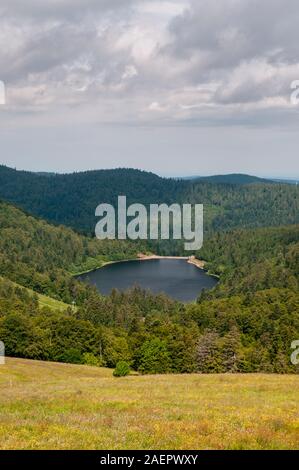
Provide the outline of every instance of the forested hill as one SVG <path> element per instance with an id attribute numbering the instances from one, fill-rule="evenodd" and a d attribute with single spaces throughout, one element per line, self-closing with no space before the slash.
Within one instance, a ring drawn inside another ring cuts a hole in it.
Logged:
<path id="1" fill-rule="evenodd" d="M 201 177 L 193 177 L 192 179 L 197 181 L 213 183 L 222 184 L 234 184 L 239 185 L 259 183 L 264 183 L 268 184 L 274 181 L 269 179 L 261 178 L 245 174 L 228 174 L 226 175 L 217 175 Z"/>
<path id="2" fill-rule="evenodd" d="M 96 222 L 95 215 L 95 209 L 101 203 L 117 204 L 117 196 L 126 195 L 129 204 L 136 201 L 145 204 L 161 201 L 167 203 L 173 202 L 184 189 L 189 183 L 179 183 L 172 179 L 163 179 L 154 174 L 138 170 L 130 169 L 103 170 L 66 174 L 47 175 L 14 170 L 0 165 L 0 198 L 8 201 L 31 213 L 56 224 L 63 224 L 83 232 L 93 233 Z"/>
<path id="3" fill-rule="evenodd" d="M 207 296 L 228 296 L 240 293 L 251 294 L 256 291 L 275 287 L 292 289 L 298 292 L 299 284 L 299 225 L 284 227 L 274 227 L 245 230 L 241 229 L 230 232 L 219 233 L 206 241 L 197 256 L 207 261 L 207 268 L 212 272 L 220 276 L 221 281 L 216 288 Z"/>
<path id="4" fill-rule="evenodd" d="M 62 224 L 92 235 L 96 224 L 95 209 L 100 203 L 116 203 L 118 195 L 127 195 L 128 203 L 137 202 L 145 204 L 156 203 L 201 203 L 205 205 L 205 228 L 207 232 L 225 230 L 241 227 L 256 227 L 299 223 L 299 191 L 297 186 L 267 182 L 243 175 L 236 175 L 241 182 L 251 184 L 235 184 L 228 176 L 228 180 L 205 180 L 193 181 L 162 178 L 151 173 L 132 169 L 100 170 L 62 175 L 58 174 L 47 175 L 15 170 L 0 165 L 0 198 L 13 203 L 32 214 L 45 219 L 55 224 Z"/>
<path id="5" fill-rule="evenodd" d="M 101 266 L 105 261 L 135 258 L 138 251 L 142 250 L 142 245 L 125 241 L 109 240 L 100 241 L 82 236 L 63 226 L 56 227 L 27 214 L 7 203 L 0 202 L 0 275 L 36 291 L 70 303 L 75 297 L 74 289 L 79 289 L 79 283 L 75 285 L 71 275 L 80 271 L 92 269 Z"/>

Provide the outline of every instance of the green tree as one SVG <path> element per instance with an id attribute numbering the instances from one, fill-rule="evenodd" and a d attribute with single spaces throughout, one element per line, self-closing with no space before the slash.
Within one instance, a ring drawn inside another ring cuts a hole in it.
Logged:
<path id="1" fill-rule="evenodd" d="M 166 373 L 171 370 L 171 363 L 170 356 L 169 352 L 167 348 L 166 342 L 158 338 L 154 338 L 147 341 L 142 345 L 140 349 L 138 370 L 143 374 L 157 374 Z"/>
<path id="2" fill-rule="evenodd" d="M 91 366 L 99 367 L 103 366 L 103 364 L 100 358 L 95 356 L 94 354 L 86 352 L 82 356 L 84 364 Z"/>
<path id="3" fill-rule="evenodd" d="M 70 348 L 65 351 L 58 357 L 58 361 L 61 362 L 67 363 L 80 364 L 83 362 L 83 358 L 82 355 L 78 349 L 74 348 Z"/>

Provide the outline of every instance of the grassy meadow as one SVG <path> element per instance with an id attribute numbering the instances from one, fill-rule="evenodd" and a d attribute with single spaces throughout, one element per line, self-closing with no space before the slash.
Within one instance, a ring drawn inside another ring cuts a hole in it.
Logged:
<path id="1" fill-rule="evenodd" d="M 53 298 L 39 293 L 34 291 L 34 290 L 27 288 L 26 288 L 15 282 L 10 281 L 12 285 L 21 289 L 25 289 L 29 294 L 32 298 L 35 295 L 37 295 L 39 307 L 41 308 L 45 307 L 51 310 L 58 312 L 63 312 L 67 310 L 69 308 L 76 309 L 76 307 L 68 304 L 59 300 Z M 1 276 L 0 277 L 0 281 L 1 280 L 5 279 Z"/>
<path id="2" fill-rule="evenodd" d="M 299 377 L 288 375 L 182 375 L 130 376 L 118 379 L 113 377 L 110 369 L 7 358 L 6 364 L 0 366 L 0 449 L 299 449 L 299 408 L 298 399 Z"/>
<path id="3" fill-rule="evenodd" d="M 61 301 L 52 298 L 39 293 L 37 294 L 38 298 L 39 307 L 41 308 L 46 307 L 54 311 L 61 312 L 63 312 L 69 308 L 77 309 L 74 307 Z"/>

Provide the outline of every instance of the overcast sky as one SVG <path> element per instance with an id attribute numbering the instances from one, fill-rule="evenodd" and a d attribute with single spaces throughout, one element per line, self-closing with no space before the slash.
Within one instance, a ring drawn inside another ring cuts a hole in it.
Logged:
<path id="1" fill-rule="evenodd" d="M 291 83 L 299 78 L 299 0 L 18 0 L 0 0 L 0 78 L 6 86 L 6 104 L 0 106 L 1 163 L 21 169 L 44 171 L 69 171 L 99 168 L 132 167 L 150 170 L 163 175 L 202 175 L 219 173 L 242 172 L 266 176 L 299 176 L 299 104 L 291 103 Z"/>

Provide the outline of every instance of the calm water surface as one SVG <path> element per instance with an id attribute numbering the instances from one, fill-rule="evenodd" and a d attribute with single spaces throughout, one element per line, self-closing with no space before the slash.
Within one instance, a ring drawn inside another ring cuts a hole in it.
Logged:
<path id="1" fill-rule="evenodd" d="M 185 260 L 169 259 L 156 259 L 143 261 L 139 260 L 111 264 L 91 272 L 78 276 L 83 281 L 95 285 L 100 292 L 105 295 L 109 294 L 114 287 L 122 291 L 137 285 L 144 289 L 149 289 L 155 293 L 163 292 L 175 299 L 186 302 L 195 300 L 203 289 L 212 289 L 218 281 Z"/>

